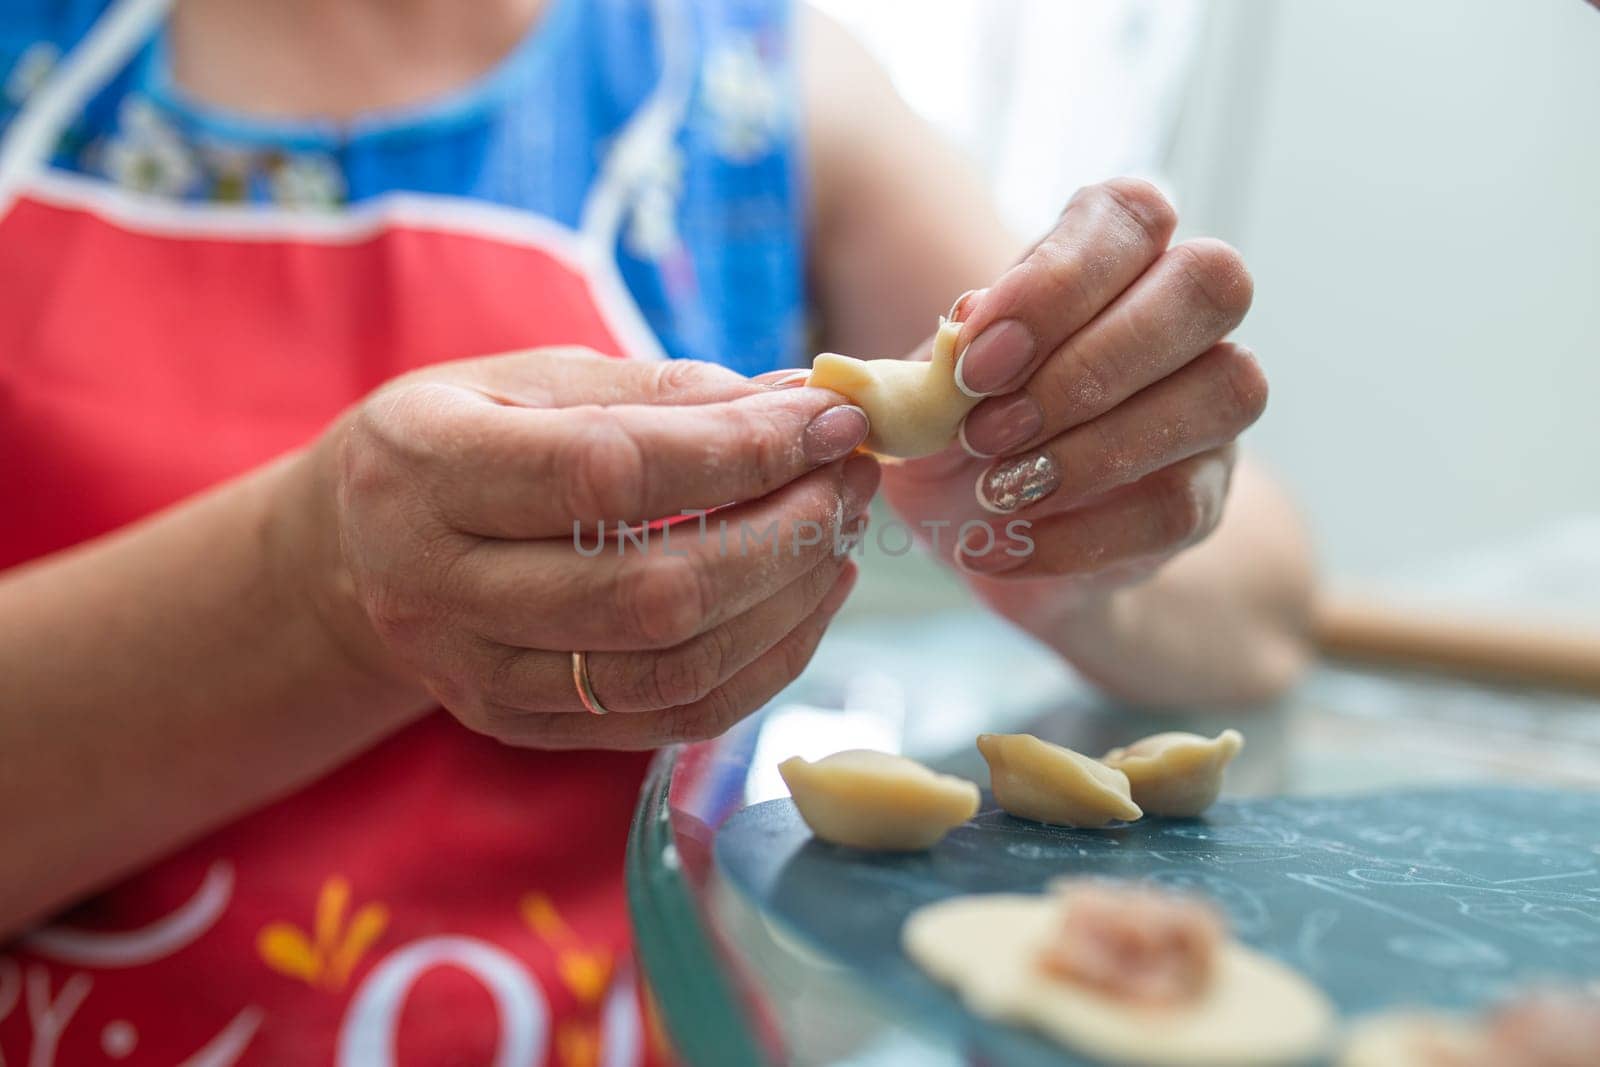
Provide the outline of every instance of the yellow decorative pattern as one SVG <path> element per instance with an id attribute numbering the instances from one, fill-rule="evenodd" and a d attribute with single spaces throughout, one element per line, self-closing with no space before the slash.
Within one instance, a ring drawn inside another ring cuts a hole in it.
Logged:
<path id="1" fill-rule="evenodd" d="M 597 1004 L 610 984 L 614 964 L 613 955 L 609 948 L 585 946 L 564 920 L 548 896 L 538 893 L 530 893 L 521 898 L 520 909 L 524 920 L 530 928 L 556 955 L 558 974 L 563 984 L 580 1003 L 586 1006 Z"/>
<path id="2" fill-rule="evenodd" d="M 594 1022 L 574 1021 L 564 1022 L 558 1027 L 556 1043 L 557 1058 L 562 1067 L 594 1067 L 599 1063 L 601 1048 L 601 1035 L 598 1027 Z"/>
<path id="3" fill-rule="evenodd" d="M 362 957 L 380 938 L 388 923 L 388 910 L 381 903 L 370 902 L 359 907 L 346 925 L 345 918 L 352 890 L 347 879 L 335 875 L 323 883 L 315 905 L 312 937 L 308 937 L 300 928 L 287 921 L 272 922 L 263 927 L 257 936 L 257 951 L 268 967 L 289 977 L 301 980 L 314 987 L 332 990 L 342 989 Z"/>

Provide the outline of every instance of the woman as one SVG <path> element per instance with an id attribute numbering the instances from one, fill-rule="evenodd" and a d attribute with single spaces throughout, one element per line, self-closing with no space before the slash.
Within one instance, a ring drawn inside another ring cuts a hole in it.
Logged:
<path id="1" fill-rule="evenodd" d="M 851 588 L 856 565 L 828 542 L 768 555 L 717 552 L 715 541 L 593 555 L 573 531 L 726 505 L 731 523 L 848 526 L 881 486 L 903 520 L 930 535 L 981 519 L 998 535 L 935 546 L 981 599 L 1117 696 L 1156 704 L 1256 699 L 1283 689 L 1303 663 L 1308 562 L 1290 509 L 1232 443 L 1263 407 L 1266 384 L 1250 354 L 1224 340 L 1249 307 L 1250 281 L 1236 254 L 1214 241 L 1172 245 L 1173 210 L 1146 184 L 1121 180 L 1084 190 L 1021 259 L 969 173 L 897 100 L 880 72 L 837 30 L 778 1 L 688 5 L 640 0 L 517 0 L 380 2 L 23 0 L 0 17 L 8 99 L 0 167 L 0 500 L 0 830 L 7 847 L 1 909 L 0 1048 L 8 1062 L 383 1062 L 623 1062 L 664 1055 L 639 1022 L 619 880 L 628 817 L 650 747 L 720 733 L 795 677 Z M 808 315 L 828 346 L 857 354 L 921 356 L 937 313 L 960 300 L 962 385 L 984 398 L 946 454 L 886 469 L 851 453 L 868 431 L 860 409 L 772 372 L 800 364 Z M 1028 520 L 1028 552 L 1005 529 Z"/>

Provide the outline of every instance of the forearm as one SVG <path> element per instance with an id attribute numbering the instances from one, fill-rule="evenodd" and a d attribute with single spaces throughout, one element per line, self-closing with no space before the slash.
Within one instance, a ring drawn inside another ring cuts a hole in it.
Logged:
<path id="1" fill-rule="evenodd" d="M 932 330 L 932 317 L 968 287 L 996 285 L 1026 245 L 1006 228 L 971 168 L 899 99 L 883 73 L 847 34 L 815 13 L 807 22 L 808 125 L 813 171 L 813 270 L 825 345 L 861 357 L 897 356 L 913 352 Z M 1105 689 L 1132 702 L 1185 705 L 1250 701 L 1283 690 L 1306 662 L 1305 619 L 1311 568 L 1305 537 L 1287 497 L 1263 472 L 1242 463 L 1220 524 L 1205 541 L 1174 558 L 1150 579 L 1109 595 L 1084 592 L 1094 559 L 1076 558 L 1051 577 L 970 579 L 979 597 L 1044 639 Z M 955 466 L 942 460 L 887 470 L 884 488 L 903 514 L 954 522 L 994 519 L 974 502 L 973 488 L 987 463 L 976 459 Z M 1092 270 L 1070 241 L 1053 246 L 1057 269 L 1034 272 L 1045 298 L 1070 311 L 1120 259 L 1129 241 L 1097 241 Z M 1193 427 L 1229 404 L 1228 392 L 1213 384 L 1184 393 L 1190 406 L 1134 416 L 1161 428 L 1181 419 Z M 1176 303 L 1153 318 L 1145 311 L 1143 347 L 1157 350 L 1180 317 L 1199 338 L 1209 331 L 1207 305 Z M 1130 456 L 1166 434 L 1136 433 L 1106 411 L 1100 447 L 1114 441 Z M 1132 538 L 1112 537 L 1095 559 L 1116 563 Z M 1135 352 L 1124 368 L 1160 360 L 1155 352 Z M 1056 555 L 1071 555 L 1072 534 L 1058 537 Z M 1119 236 L 1115 226 L 1087 226 L 1100 238 Z M 1092 469 L 1096 456 L 1083 456 L 1073 470 Z M 1051 427 L 1064 438 L 1081 420 Z M 1085 211 L 1091 219 L 1116 220 L 1117 213 Z M 1047 362 L 1073 356 L 1046 348 Z M 1208 344 L 1225 337 L 1230 326 L 1213 331 Z M 1124 394 L 1133 401 L 1148 381 Z"/>
<path id="2" fill-rule="evenodd" d="M 1069 652 L 1074 666 L 1113 696 L 1139 705 L 1184 707 L 1256 703 L 1279 695 L 1303 673 L 1311 658 L 1309 615 L 1314 575 L 1311 549 L 1301 522 L 1286 493 L 1262 468 L 1245 458 L 1237 470 L 1224 519 L 1210 538 L 1168 563 L 1154 577 L 1032 626 L 1037 635 Z"/>
<path id="3" fill-rule="evenodd" d="M 850 35 L 824 16 L 807 9 L 804 25 L 806 131 L 812 196 L 810 236 L 812 285 L 824 349 L 866 358 L 903 357 L 930 336 L 937 316 L 964 290 L 988 284 L 1015 260 L 1025 243 L 1004 226 L 977 168 L 902 101 L 882 70 Z"/>
<path id="4" fill-rule="evenodd" d="M 311 594 L 328 557 L 302 551 L 308 512 L 296 498 L 317 492 L 290 458 L 119 533 L 0 576 L 0 831 L 8 861 L 0 886 L 0 939 L 78 895 L 319 775 L 389 733 L 425 704 L 420 694 L 362 667 L 351 650 L 339 646 Z"/>

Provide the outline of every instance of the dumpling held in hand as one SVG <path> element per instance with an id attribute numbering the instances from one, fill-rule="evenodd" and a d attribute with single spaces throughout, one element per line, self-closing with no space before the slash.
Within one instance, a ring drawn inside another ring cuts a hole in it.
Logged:
<path id="1" fill-rule="evenodd" d="M 863 447 L 883 457 L 914 458 L 937 453 L 955 441 L 961 421 L 979 400 L 962 393 L 955 381 L 956 344 L 962 323 L 942 318 L 929 362 L 886 359 L 865 361 L 827 352 L 816 357 L 807 384 L 841 393 L 861 407 L 869 418 L 870 432 Z"/>

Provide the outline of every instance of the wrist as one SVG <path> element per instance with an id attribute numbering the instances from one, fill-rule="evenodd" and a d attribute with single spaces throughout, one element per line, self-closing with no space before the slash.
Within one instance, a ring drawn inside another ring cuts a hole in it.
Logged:
<path id="1" fill-rule="evenodd" d="M 1271 702 L 1292 687 L 1307 669 L 1312 656 L 1302 628 L 1270 605 L 1250 601 L 1248 597 L 1221 598 L 1216 587 L 1193 588 L 1169 567 L 1145 580 L 1071 602 L 1027 628 L 1071 663 L 1085 678 L 1116 699 L 1135 704 L 1178 709 L 1214 706 L 1248 706 Z"/>
<path id="2" fill-rule="evenodd" d="M 388 653 L 363 608 L 342 550 L 337 510 L 337 446 L 339 430 L 337 426 L 310 448 L 287 456 L 265 472 L 269 495 L 263 540 L 269 581 L 282 600 L 283 610 L 310 630 L 310 638 L 334 655 L 331 669 L 342 676 L 343 685 L 366 699 L 394 706 L 424 707 L 429 699 L 407 670 Z"/>

